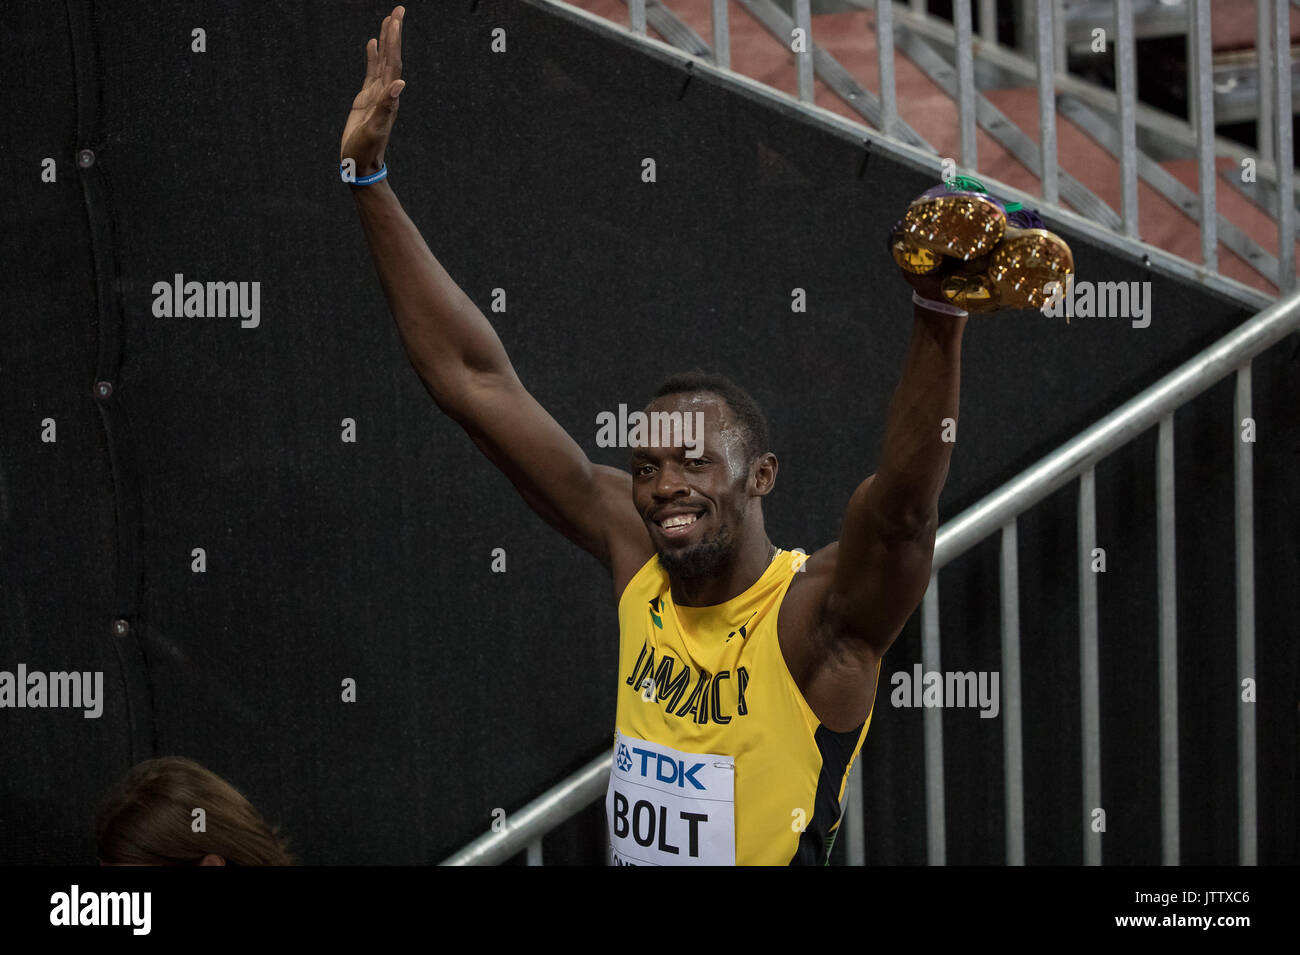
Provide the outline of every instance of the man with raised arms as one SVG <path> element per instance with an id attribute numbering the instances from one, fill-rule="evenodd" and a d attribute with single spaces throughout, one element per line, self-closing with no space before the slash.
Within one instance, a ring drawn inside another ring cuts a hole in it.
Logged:
<path id="1" fill-rule="evenodd" d="M 545 521 L 604 564 L 611 574 L 620 622 L 615 744 L 606 804 L 615 864 L 825 864 L 840 820 L 844 784 L 869 727 L 882 657 L 920 602 L 930 576 L 940 493 L 946 478 L 958 412 L 960 349 L 968 313 L 1038 306 L 1045 282 L 1070 272 L 1069 249 L 1032 214 L 990 196 L 974 180 L 954 180 L 914 200 L 887 239 L 888 249 L 914 289 L 911 340 L 888 415 L 878 469 L 848 499 L 839 540 L 808 556 L 774 546 L 765 533 L 762 504 L 779 472 L 762 413 L 745 391 L 720 375 L 678 374 L 659 387 L 645 411 L 703 423 L 703 434 L 661 433 L 633 445 L 628 471 L 596 465 L 521 384 L 492 325 L 440 265 L 392 192 L 383 158 L 400 97 L 402 7 L 397 7 L 366 46 L 367 72 L 343 133 L 340 158 L 381 283 L 411 362 L 437 405 L 459 425 Z"/>

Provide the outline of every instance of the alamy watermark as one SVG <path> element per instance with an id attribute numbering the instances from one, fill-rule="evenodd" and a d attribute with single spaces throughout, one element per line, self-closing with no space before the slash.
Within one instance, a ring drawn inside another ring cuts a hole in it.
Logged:
<path id="1" fill-rule="evenodd" d="M 82 708 L 86 719 L 100 718 L 103 710 L 103 671 L 69 672 L 55 672 L 29 671 L 25 664 L 18 664 L 16 672 L 0 670 L 0 708 Z"/>
<path id="2" fill-rule="evenodd" d="M 1150 325 L 1151 293 L 1151 281 L 1105 282 L 1076 281 L 1071 273 L 1064 283 L 1055 280 L 1047 283 L 1043 288 L 1048 297 L 1039 310 L 1048 317 L 1085 318 L 1117 318 L 1130 319 L 1132 328 L 1145 328 Z"/>
<path id="3" fill-rule="evenodd" d="M 117 926 L 130 927 L 134 935 L 149 935 L 151 930 L 151 891 L 83 891 L 74 883 L 67 892 L 57 892 L 51 895 L 50 924 L 54 926 Z"/>
<path id="4" fill-rule="evenodd" d="M 995 671 L 923 671 L 922 665 L 918 663 L 910 671 L 900 670 L 892 674 L 890 681 L 894 688 L 890 697 L 893 707 L 958 708 L 980 708 L 980 718 L 996 718 L 1000 710 L 999 695 L 999 673 Z"/>
<path id="5" fill-rule="evenodd" d="M 158 281 L 151 287 L 155 297 L 152 308 L 153 315 L 160 318 L 179 317 L 240 317 L 242 328 L 256 328 L 260 323 L 260 281 L 203 282 L 185 281 L 182 273 L 176 273 L 172 282 Z"/>
<path id="6" fill-rule="evenodd" d="M 617 413 L 605 410 L 596 415 L 597 430 L 596 443 L 598 447 L 685 447 L 687 458 L 698 458 L 703 452 L 704 412 L 656 411 L 648 413 L 639 410 L 629 413 L 626 404 L 619 404 Z"/>

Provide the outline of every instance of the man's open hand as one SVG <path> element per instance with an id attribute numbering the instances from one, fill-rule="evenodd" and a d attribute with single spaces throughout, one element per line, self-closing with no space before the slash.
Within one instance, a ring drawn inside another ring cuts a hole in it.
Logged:
<path id="1" fill-rule="evenodd" d="M 340 161 L 351 159 L 357 164 L 354 172 L 358 178 L 378 171 L 383 164 L 384 154 L 397 111 L 399 95 L 406 84 L 401 79 L 401 29 L 405 8 L 398 5 L 383 22 L 379 39 L 371 38 L 366 44 L 367 70 L 362 88 L 355 98 L 347 120 L 341 143 Z"/>

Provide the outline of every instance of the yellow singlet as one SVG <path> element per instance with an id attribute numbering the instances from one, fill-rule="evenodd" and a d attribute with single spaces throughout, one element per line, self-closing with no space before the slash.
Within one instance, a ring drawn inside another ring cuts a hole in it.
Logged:
<path id="1" fill-rule="evenodd" d="M 870 725 L 870 715 L 858 730 L 836 734 L 822 725 L 803 698 L 786 665 L 777 634 L 778 611 L 804 555 L 782 549 L 751 588 L 723 604 L 706 607 L 679 606 L 673 603 L 669 579 L 655 555 L 631 579 L 619 602 L 620 639 L 614 759 L 606 802 L 614 864 L 826 864 L 839 825 L 844 786 Z"/>

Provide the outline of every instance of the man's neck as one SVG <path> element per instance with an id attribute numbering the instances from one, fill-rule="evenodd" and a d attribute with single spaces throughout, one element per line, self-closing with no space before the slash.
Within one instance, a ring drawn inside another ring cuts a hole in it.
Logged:
<path id="1" fill-rule="evenodd" d="M 760 578 L 770 565 L 777 550 L 764 535 L 751 545 L 739 550 L 736 557 L 716 574 L 708 577 L 687 579 L 670 578 L 673 602 L 679 606 L 711 606 L 724 603 L 747 590 Z"/>

